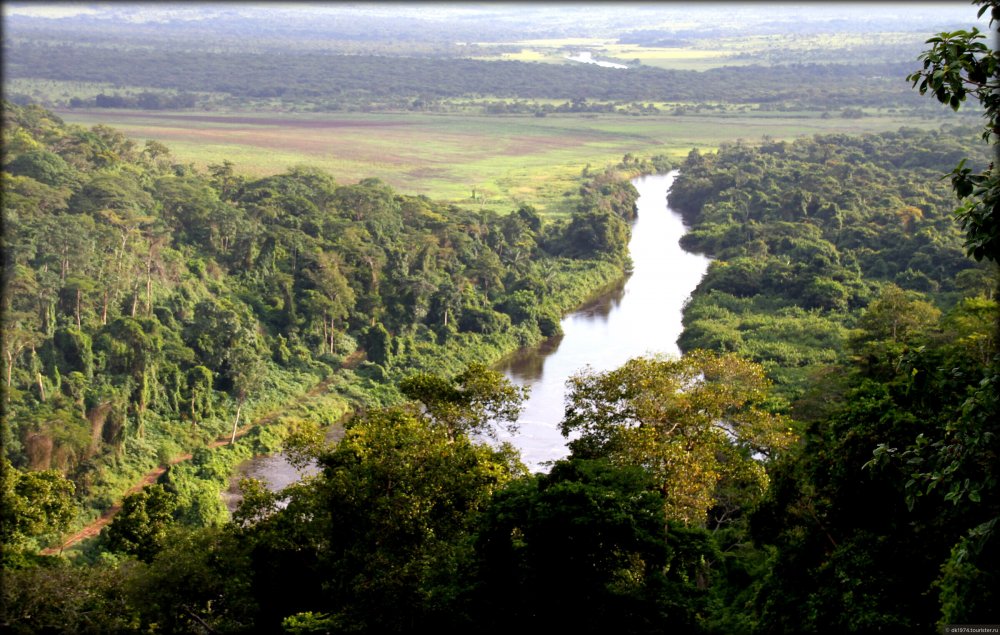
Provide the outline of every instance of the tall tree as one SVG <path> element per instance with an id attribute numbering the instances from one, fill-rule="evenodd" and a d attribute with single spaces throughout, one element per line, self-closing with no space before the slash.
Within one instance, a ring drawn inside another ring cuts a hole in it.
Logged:
<path id="1" fill-rule="evenodd" d="M 962 415 L 932 440 L 919 438 L 903 453 L 914 470 L 909 484 L 916 485 L 916 495 L 938 488 L 949 491 L 947 497 L 952 503 L 976 508 L 967 533 L 954 545 L 950 558 L 944 564 L 940 581 L 943 623 L 988 620 L 996 618 L 997 582 L 1000 577 L 1000 478 L 996 470 L 1000 439 L 1000 355 L 995 349 L 985 374 L 975 387 L 970 384 Z M 984 43 L 985 34 L 974 28 L 939 34 L 926 41 L 932 46 L 920 56 L 924 67 L 908 77 L 921 94 L 930 93 L 957 111 L 970 95 L 978 101 L 986 122 L 982 138 L 993 146 L 995 157 L 985 170 L 975 172 L 962 161 L 951 173 L 954 193 L 963 201 L 956 213 L 966 233 L 966 252 L 976 259 L 1000 263 L 1000 51 Z M 995 0 L 977 0 L 979 18 L 989 12 L 989 24 L 994 40 L 1000 33 L 1000 4 Z M 994 341 L 1000 340 L 1000 318 L 996 319 Z M 996 270 L 996 285 L 1000 292 L 1000 270 Z M 887 453 L 892 449 L 884 445 L 880 449 Z"/>
<path id="2" fill-rule="evenodd" d="M 33 541 L 59 539 L 77 513 L 77 505 L 74 498 L 75 488 L 74 483 L 54 471 L 23 472 L 14 467 L 6 457 L 0 457 L 0 548 L 0 558 L 5 569 L 21 563 L 22 550 Z"/>
<path id="3" fill-rule="evenodd" d="M 488 368 L 481 363 L 472 363 L 462 372 L 449 380 L 430 373 L 419 373 L 406 378 L 400 384 L 400 390 L 408 397 L 422 403 L 431 421 L 445 431 L 450 439 L 455 439 L 461 435 L 496 435 L 493 426 L 504 426 L 509 432 L 515 432 L 523 401 L 527 398 L 528 388 L 514 385 L 499 372 Z"/>
<path id="4" fill-rule="evenodd" d="M 706 536 L 673 525 L 668 539 L 656 477 L 638 466 L 612 466 L 608 461 L 575 459 L 556 462 L 549 473 L 513 481 L 497 494 L 487 507 L 477 535 L 477 586 L 473 595 L 477 630 L 489 633 L 508 633 L 523 627 L 541 631 L 585 633 L 649 633 L 676 630 L 689 633 L 699 632 L 699 618 L 708 609 L 707 594 L 703 589 L 706 561 L 716 557 Z"/>
<path id="5" fill-rule="evenodd" d="M 154 484 L 126 497 L 122 502 L 122 508 L 105 531 L 105 539 L 110 550 L 133 555 L 146 562 L 151 561 L 164 545 L 176 506 L 176 496 L 161 485 Z"/>
<path id="6" fill-rule="evenodd" d="M 705 524 L 709 510 L 717 503 L 716 491 L 723 479 L 745 483 L 761 495 L 768 484 L 763 460 L 789 445 L 795 438 L 787 422 L 767 410 L 769 383 L 761 366 L 729 354 L 696 351 L 675 360 L 663 356 L 631 359 L 619 368 L 605 372 L 585 371 L 571 378 L 565 418 L 560 426 L 574 456 L 582 458 L 608 458 L 613 464 L 642 466 L 655 474 L 663 493 L 666 519 L 692 524 Z"/>
<path id="7" fill-rule="evenodd" d="M 306 292 L 307 302 L 312 314 L 320 318 L 323 340 L 322 350 L 331 354 L 335 353 L 336 329 L 339 322 L 348 318 L 355 302 L 354 292 L 342 271 L 342 264 L 338 256 L 331 252 L 318 252 L 305 275 L 313 287 Z"/>
<path id="8" fill-rule="evenodd" d="M 351 421 L 337 446 L 318 459 L 324 471 L 314 485 L 291 490 L 287 507 L 249 525 L 248 537 L 256 542 L 257 592 L 263 612 L 260 628 L 290 616 L 296 624 L 318 614 L 338 631 L 401 632 L 469 627 L 458 600 L 469 582 L 465 576 L 473 555 L 473 533 L 477 517 L 497 490 L 524 470 L 510 446 L 496 449 L 461 435 L 451 440 L 444 429 L 431 423 L 413 408 L 371 411 Z"/>

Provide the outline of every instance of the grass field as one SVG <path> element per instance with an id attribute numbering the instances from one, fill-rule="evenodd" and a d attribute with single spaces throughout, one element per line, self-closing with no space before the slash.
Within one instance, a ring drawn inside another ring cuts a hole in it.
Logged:
<path id="1" fill-rule="evenodd" d="M 746 60 L 738 60 L 733 56 L 743 51 L 725 50 L 708 46 L 696 45 L 684 47 L 648 47 L 618 43 L 617 40 L 590 38 L 568 38 L 564 39 L 525 40 L 504 45 L 521 47 L 519 51 L 479 59 L 509 60 L 564 64 L 575 63 L 566 60 L 566 56 L 572 52 L 590 51 L 596 59 L 614 59 L 629 66 L 637 58 L 643 65 L 682 70 L 704 70 L 726 65 L 739 65 L 751 63 Z M 481 43 L 487 46 L 491 43 Z"/>
<path id="2" fill-rule="evenodd" d="M 256 177 L 278 173 L 296 164 L 314 165 L 330 172 L 339 183 L 352 183 L 367 177 L 379 177 L 402 192 L 425 195 L 466 207 L 484 207 L 508 212 L 524 201 L 547 214 L 568 213 L 570 195 L 578 186 L 579 173 L 588 165 L 595 169 L 618 162 L 626 152 L 642 158 L 662 154 L 681 160 L 693 148 L 711 151 L 723 143 L 742 139 L 752 142 L 762 138 L 787 139 L 816 133 L 894 130 L 901 126 L 938 127 L 939 121 L 884 115 L 857 119 L 821 118 L 815 113 L 744 113 L 629 117 L 620 115 L 494 116 L 435 114 L 355 114 L 139 112 L 135 111 L 59 111 L 67 123 L 112 125 L 136 140 L 156 139 L 170 147 L 177 161 L 201 167 L 229 159 L 238 172 Z"/>
<path id="3" fill-rule="evenodd" d="M 644 46 L 620 43 L 615 39 L 587 38 L 537 39 L 503 44 L 520 47 L 520 51 L 482 58 L 555 63 L 561 64 L 570 63 L 565 58 L 568 52 L 590 52 L 595 58 L 613 60 L 632 65 L 636 59 L 643 65 L 667 69 L 703 71 L 719 67 L 809 61 L 823 63 L 834 61 L 882 61 L 871 57 L 880 53 L 887 59 L 899 58 L 899 51 L 907 51 L 905 59 L 915 59 L 927 36 L 921 33 L 903 32 L 878 33 L 833 33 L 742 35 L 735 37 L 694 38 L 673 46 Z M 491 46 L 491 42 L 481 42 L 485 46 Z"/>

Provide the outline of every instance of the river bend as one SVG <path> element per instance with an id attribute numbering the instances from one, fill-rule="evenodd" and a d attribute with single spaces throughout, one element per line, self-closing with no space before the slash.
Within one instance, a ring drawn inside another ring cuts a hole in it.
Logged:
<path id="1" fill-rule="evenodd" d="M 601 371 L 616 368 L 632 357 L 657 353 L 679 355 L 677 342 L 682 330 L 682 313 L 684 304 L 707 270 L 708 258 L 681 250 L 679 240 L 686 230 L 680 215 L 667 206 L 667 193 L 677 172 L 636 178 L 632 181 L 639 193 L 637 218 L 633 225 L 629 248 L 634 270 L 629 277 L 562 320 L 563 335 L 514 354 L 498 367 L 513 383 L 531 387 L 531 393 L 519 420 L 520 432 L 513 436 L 500 435 L 520 449 L 524 462 L 533 471 L 546 471 L 548 463 L 567 456 L 566 440 L 558 430 L 563 415 L 567 378 L 586 367 Z M 228 507 L 234 509 L 240 497 L 235 484 L 241 475 L 263 480 L 274 492 L 302 478 L 282 453 L 254 458 L 240 466 L 231 488 L 224 496 Z M 314 473 L 317 469 L 310 465 L 304 473 Z"/>

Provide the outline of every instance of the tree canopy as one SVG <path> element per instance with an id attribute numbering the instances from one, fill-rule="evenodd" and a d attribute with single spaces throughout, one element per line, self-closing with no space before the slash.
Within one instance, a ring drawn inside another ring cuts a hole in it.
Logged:
<path id="1" fill-rule="evenodd" d="M 787 447 L 796 439 L 789 424 L 766 409 L 769 383 L 761 366 L 729 354 L 720 355 L 700 350 L 675 360 L 662 357 L 632 359 L 616 370 L 598 373 L 584 372 L 570 379 L 565 420 L 560 425 L 574 456 L 607 459 L 614 464 L 640 466 L 654 474 L 664 498 L 666 519 L 697 525 L 703 524 L 709 511 L 719 503 L 717 492 L 723 480 L 742 483 L 762 494 L 767 486 L 767 477 L 760 461 Z"/>

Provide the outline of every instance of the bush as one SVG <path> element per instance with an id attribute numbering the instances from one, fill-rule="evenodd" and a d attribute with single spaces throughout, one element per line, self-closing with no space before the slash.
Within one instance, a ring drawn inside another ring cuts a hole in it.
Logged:
<path id="1" fill-rule="evenodd" d="M 463 310 L 459 325 L 459 331 L 483 334 L 500 333 L 507 331 L 511 328 L 511 318 L 505 314 L 498 313 L 490 309 L 481 309 L 469 307 Z"/>

